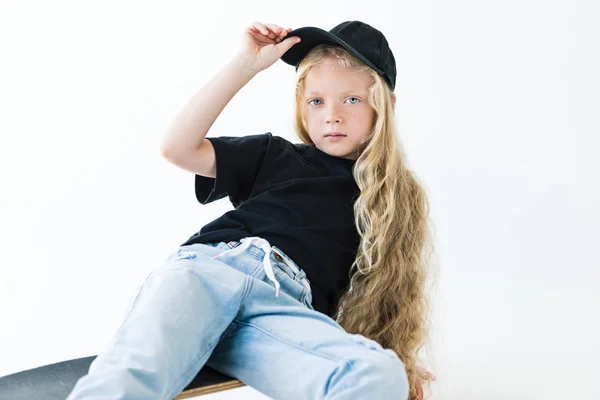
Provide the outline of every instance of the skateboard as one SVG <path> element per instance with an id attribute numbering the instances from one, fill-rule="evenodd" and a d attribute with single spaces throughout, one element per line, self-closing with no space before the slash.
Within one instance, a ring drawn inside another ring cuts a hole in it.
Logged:
<path id="1" fill-rule="evenodd" d="M 79 379 L 88 373 L 90 365 L 97 356 L 90 356 L 46 365 L 0 377 L 0 399 L 15 400 L 29 400 L 33 399 L 56 400 L 65 400 Z M 223 374 L 205 365 L 193 379 L 174 400 L 185 399 L 235 388 L 247 386 L 238 380 Z"/>

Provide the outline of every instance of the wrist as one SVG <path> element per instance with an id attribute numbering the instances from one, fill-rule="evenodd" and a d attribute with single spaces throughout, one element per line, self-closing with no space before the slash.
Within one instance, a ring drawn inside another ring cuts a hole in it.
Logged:
<path id="1" fill-rule="evenodd" d="M 252 62 L 251 58 L 246 55 L 242 53 L 238 53 L 233 56 L 231 63 L 234 67 L 234 68 L 238 69 L 240 73 L 244 74 L 251 78 L 260 72 L 261 70 L 255 67 Z"/>

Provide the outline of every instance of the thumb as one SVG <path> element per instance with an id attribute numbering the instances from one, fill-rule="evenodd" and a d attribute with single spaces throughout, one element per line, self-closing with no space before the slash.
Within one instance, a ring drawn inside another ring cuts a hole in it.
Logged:
<path id="1" fill-rule="evenodd" d="M 300 42 L 301 40 L 299 37 L 295 36 L 287 38 L 285 40 L 276 45 L 279 52 L 279 54 L 283 55 L 286 52 L 295 44 Z"/>

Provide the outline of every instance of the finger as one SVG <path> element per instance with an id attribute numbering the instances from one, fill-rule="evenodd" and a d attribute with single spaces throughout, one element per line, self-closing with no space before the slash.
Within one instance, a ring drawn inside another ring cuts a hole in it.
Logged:
<path id="1" fill-rule="evenodd" d="M 270 30 L 270 28 L 263 26 L 265 25 L 260 24 L 256 26 L 256 31 L 266 39 L 273 40 L 278 36 Z"/>
<path id="2" fill-rule="evenodd" d="M 278 29 L 277 25 L 271 24 L 265 24 L 265 26 L 269 32 L 267 36 L 271 39 L 274 40 L 278 37 L 279 37 L 277 29 Z"/>
<path id="3" fill-rule="evenodd" d="M 271 39 L 269 35 L 264 35 L 261 30 L 257 30 L 256 28 L 252 28 L 249 32 L 253 38 L 259 42 L 264 43 L 272 43 L 274 39 Z"/>
<path id="4" fill-rule="evenodd" d="M 281 38 L 288 36 L 287 35 L 294 29 L 290 28 L 286 28 L 288 29 L 283 29 Z"/>
<path id="5" fill-rule="evenodd" d="M 262 33 L 251 30 L 249 33 L 256 42 L 261 43 L 267 43 L 268 40 Z"/>
<path id="6" fill-rule="evenodd" d="M 272 30 L 273 32 L 278 33 L 281 29 L 278 25 L 270 23 L 265 23 L 264 25 L 268 28 Z"/>
<path id="7" fill-rule="evenodd" d="M 296 36 L 292 36 L 287 38 L 277 45 L 278 48 L 280 52 L 280 54 L 284 54 L 286 52 L 294 45 L 299 42 L 300 42 L 300 38 Z"/>
<path id="8" fill-rule="evenodd" d="M 259 29 L 260 33 L 261 33 L 266 36 L 270 35 L 269 34 L 269 31 L 267 27 L 263 24 L 259 22 L 257 22 Z"/>
<path id="9" fill-rule="evenodd" d="M 282 28 L 280 32 L 279 31 L 278 41 L 281 41 L 287 36 L 288 32 L 286 29 Z"/>
<path id="10" fill-rule="evenodd" d="M 257 22 L 253 22 L 252 26 L 259 32 L 266 36 L 268 36 L 269 33 L 267 29 L 264 25 L 259 22 L 255 21 Z"/>
<path id="11" fill-rule="evenodd" d="M 267 27 L 268 28 L 272 30 L 277 36 L 277 37 L 281 36 L 281 33 L 283 29 L 277 25 L 268 23 L 269 24 L 265 24 Z"/>

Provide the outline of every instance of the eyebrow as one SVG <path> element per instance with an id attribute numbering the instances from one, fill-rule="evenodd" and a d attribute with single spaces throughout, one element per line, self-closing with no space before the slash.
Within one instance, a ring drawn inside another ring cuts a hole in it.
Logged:
<path id="1" fill-rule="evenodd" d="M 345 95 L 351 93 L 359 93 L 363 92 L 359 89 L 352 89 L 343 92 L 340 94 Z M 322 95 L 322 93 L 317 91 L 310 91 L 312 92 L 307 92 L 307 95 Z"/>

